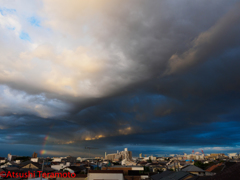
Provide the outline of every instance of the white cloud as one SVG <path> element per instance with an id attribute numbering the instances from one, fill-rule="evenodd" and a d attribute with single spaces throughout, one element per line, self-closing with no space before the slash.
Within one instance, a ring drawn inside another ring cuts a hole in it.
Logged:
<path id="1" fill-rule="evenodd" d="M 2 116 L 14 114 L 12 115 L 21 115 L 26 114 L 39 116 L 44 118 L 55 117 L 59 116 L 66 115 L 68 110 L 70 109 L 70 106 L 67 104 L 55 99 L 48 99 L 43 95 L 45 94 L 35 95 L 29 95 L 23 92 L 18 91 L 14 90 L 11 89 L 6 86 L 0 86 L 0 115 Z"/>

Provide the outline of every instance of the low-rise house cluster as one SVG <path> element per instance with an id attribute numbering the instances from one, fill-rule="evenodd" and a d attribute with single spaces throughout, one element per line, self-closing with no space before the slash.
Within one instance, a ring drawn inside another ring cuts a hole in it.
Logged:
<path id="1" fill-rule="evenodd" d="M 0 178 L 3 179 L 12 180 L 13 177 L 4 177 L 4 174 L 13 173 L 30 173 L 30 177 L 21 177 L 14 180 L 24 180 L 28 179 L 35 180 L 40 180 L 38 172 L 43 171 L 43 176 L 42 180 L 90 180 L 103 179 L 126 180 L 187 180 L 220 179 L 233 179 L 238 174 L 240 178 L 239 168 L 240 164 L 238 154 L 232 153 L 227 156 L 223 154 L 210 154 L 204 155 L 203 153 L 178 155 L 171 154 L 171 156 L 165 157 L 148 156 L 142 157 L 141 153 L 139 157 L 132 157 L 132 153 L 126 149 L 123 151 L 110 154 L 105 153 L 105 158 L 98 157 L 94 158 L 87 158 L 67 156 L 68 157 L 55 157 L 49 158 L 37 157 L 37 153 L 33 153 L 32 158 L 28 157 L 19 157 L 8 154 L 7 158 L 0 157 L 1 166 L 0 167 Z M 74 177 L 65 177 L 66 173 L 74 174 Z"/>

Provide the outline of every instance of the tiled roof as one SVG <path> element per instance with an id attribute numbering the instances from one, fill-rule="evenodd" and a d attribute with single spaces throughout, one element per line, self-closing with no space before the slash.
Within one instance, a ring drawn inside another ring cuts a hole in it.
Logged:
<path id="1" fill-rule="evenodd" d="M 30 161 L 24 161 L 26 162 L 22 162 L 20 165 L 20 167 L 27 166 L 25 165 L 32 164 L 37 167 L 41 167 L 41 165 L 39 163 Z"/>
<path id="2" fill-rule="evenodd" d="M 228 168 L 224 169 L 223 170 L 223 171 L 214 176 L 209 179 L 214 180 L 238 180 L 240 176 L 240 163 L 235 163 L 235 164 Z"/>
<path id="3" fill-rule="evenodd" d="M 172 174 L 166 177 L 164 177 L 160 180 L 179 180 L 185 177 L 190 175 L 190 173 L 181 171 L 177 172 L 175 172 Z"/>
<path id="4" fill-rule="evenodd" d="M 123 174 L 123 170 L 89 170 L 89 173 L 116 173 Z"/>
<path id="5" fill-rule="evenodd" d="M 191 172 L 204 172 L 204 170 L 196 166 L 192 165 L 188 165 L 188 166 L 182 168 L 182 171 Z"/>
<path id="6" fill-rule="evenodd" d="M 206 171 L 211 172 L 212 171 L 219 166 L 222 166 L 223 163 L 219 163 L 215 165 L 213 165 L 207 169 L 206 170 Z"/>
<path id="7" fill-rule="evenodd" d="M 158 180 L 169 175 L 174 173 L 174 171 L 164 171 L 164 172 L 157 174 L 156 174 L 150 177 L 154 180 Z"/>
<path id="8" fill-rule="evenodd" d="M 9 171 L 19 170 L 19 168 L 17 167 L 7 167 L 5 168 L 8 172 Z"/>

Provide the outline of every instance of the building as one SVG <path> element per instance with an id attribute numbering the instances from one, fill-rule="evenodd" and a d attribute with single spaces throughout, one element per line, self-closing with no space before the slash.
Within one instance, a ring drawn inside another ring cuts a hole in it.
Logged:
<path id="1" fill-rule="evenodd" d="M 18 164 L 13 161 L 9 161 L 11 162 L 7 162 L 2 165 L 1 164 L 1 168 L 12 167 L 18 167 Z"/>
<path id="2" fill-rule="evenodd" d="M 65 168 L 66 167 L 70 166 L 70 163 L 65 163 L 67 164 L 61 163 L 59 164 L 57 164 L 51 165 L 51 168 L 56 169 L 54 170 L 60 171 L 60 170 Z"/>
<path id="3" fill-rule="evenodd" d="M 37 158 L 37 153 L 34 152 L 32 156 L 32 158 Z"/>
<path id="4" fill-rule="evenodd" d="M 194 165 L 188 165 L 184 167 L 180 170 L 186 172 L 199 176 L 211 176 L 215 175 L 215 173 L 209 172 L 202 169 Z"/>
<path id="5" fill-rule="evenodd" d="M 6 159 L 4 157 L 0 157 L 0 162 L 1 164 L 6 162 Z"/>
<path id="6" fill-rule="evenodd" d="M 95 180 L 99 179 L 98 180 L 102 179 L 117 180 L 124 180 L 124 176 L 123 171 L 119 170 L 89 170 L 89 171 L 88 175 L 87 180 Z"/>
<path id="7" fill-rule="evenodd" d="M 235 158 L 233 157 L 238 157 L 237 154 L 238 153 L 228 153 L 228 157 L 231 159 Z"/>
<path id="8" fill-rule="evenodd" d="M 75 163 L 77 162 L 77 158 L 76 157 L 68 156 L 66 158 L 66 162 Z"/>
<path id="9" fill-rule="evenodd" d="M 161 180 L 159 179 L 164 180 L 185 180 L 189 179 L 194 178 L 194 175 L 190 174 L 191 173 L 181 171 L 177 172 L 165 171 L 165 172 L 151 176 L 151 180 Z"/>
<path id="10" fill-rule="evenodd" d="M 117 166 L 106 167 L 102 167 L 102 170 L 119 170 L 123 171 L 124 175 L 127 175 L 129 171 L 139 171 L 137 172 L 142 171 L 144 171 L 144 167 L 140 166 L 121 166 L 115 165 Z"/>
<path id="11" fill-rule="evenodd" d="M 124 151 L 123 151 L 118 152 L 117 150 L 117 153 L 110 154 L 106 154 L 105 152 L 105 159 L 108 160 L 117 162 L 118 161 L 124 161 L 122 160 L 132 161 L 132 153 L 130 150 L 129 152 L 127 148 L 125 148 Z"/>
<path id="12" fill-rule="evenodd" d="M 16 159 L 18 157 L 14 155 L 11 155 L 9 152 L 7 159 L 9 160 L 7 161 L 12 161 Z"/>
<path id="13" fill-rule="evenodd" d="M 87 171 L 85 166 L 68 166 L 64 168 L 63 167 L 63 171 L 68 171 L 68 172 L 77 174 L 80 173 L 86 173 Z"/>
<path id="14" fill-rule="evenodd" d="M 64 160 L 64 157 L 63 157 L 53 157 L 52 160 L 53 158 L 52 162 L 61 162 L 63 158 Z"/>
<path id="15" fill-rule="evenodd" d="M 38 163 L 29 161 L 27 161 L 20 164 L 20 166 L 21 168 L 26 169 L 24 168 L 29 169 L 41 169 L 42 166 Z"/>

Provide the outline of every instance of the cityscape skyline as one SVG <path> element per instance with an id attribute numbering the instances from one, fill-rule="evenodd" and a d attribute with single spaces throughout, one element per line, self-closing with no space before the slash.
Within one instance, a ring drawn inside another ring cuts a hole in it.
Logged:
<path id="1" fill-rule="evenodd" d="M 193 1 L 185 0 L 178 1 L 172 0 L 100 0 L 78 1 L 48 0 L 24 1 L 0 1 L 0 156 L 4 157 L 9 153 L 17 155 L 26 155 L 36 152 L 40 156 L 86 156 L 88 152 L 83 148 L 87 147 L 99 148 L 89 151 L 94 155 L 99 156 L 107 152 L 114 152 L 126 147 L 132 151 L 134 156 L 140 153 L 151 155 L 190 153 L 194 150 L 209 153 L 225 153 L 240 152 L 240 60 L 240 3 L 235 0 L 218 0 L 214 1 L 202 0 Z"/>

